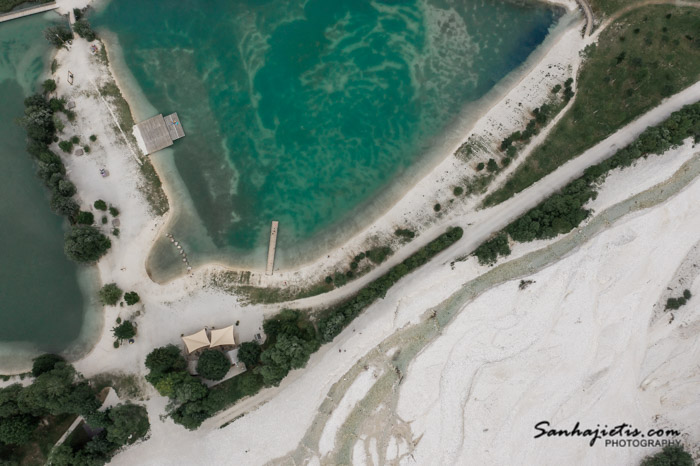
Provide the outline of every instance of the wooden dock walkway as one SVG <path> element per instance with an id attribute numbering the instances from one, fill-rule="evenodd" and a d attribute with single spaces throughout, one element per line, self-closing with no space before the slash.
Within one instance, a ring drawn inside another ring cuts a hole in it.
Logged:
<path id="1" fill-rule="evenodd" d="M 6 13 L 0 15 L 0 23 L 27 16 L 48 11 L 59 8 L 55 1 L 50 3 L 44 4 L 37 6 L 33 7 L 10 12 Z"/>
<path id="2" fill-rule="evenodd" d="M 146 155 L 156 152 L 172 145 L 174 141 L 185 136 L 184 130 L 176 112 L 163 118 L 162 113 L 139 123 L 135 125 L 136 130 L 135 132 L 137 139 L 143 142 L 143 149 Z"/>
<path id="3" fill-rule="evenodd" d="M 278 227 L 279 221 L 272 221 L 268 254 L 266 271 L 266 275 L 272 275 L 274 267 L 274 261 L 276 246 Z"/>

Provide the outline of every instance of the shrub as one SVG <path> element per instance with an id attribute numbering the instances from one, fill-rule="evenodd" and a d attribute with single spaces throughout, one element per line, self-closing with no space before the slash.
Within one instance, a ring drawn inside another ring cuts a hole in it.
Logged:
<path id="1" fill-rule="evenodd" d="M 124 298 L 125 302 L 130 306 L 135 304 L 139 302 L 140 301 L 140 297 L 136 292 L 133 291 L 125 293 Z"/>
<path id="2" fill-rule="evenodd" d="M 687 300 L 690 300 L 692 296 L 692 295 L 690 291 L 691 290 L 685 289 L 683 293 L 683 297 Z"/>
<path id="3" fill-rule="evenodd" d="M 437 203 L 433 206 L 433 210 L 436 212 L 439 212 L 441 209 L 441 205 L 438 203 Z"/>
<path id="4" fill-rule="evenodd" d="M 116 207 L 110 206 L 109 209 L 110 214 L 114 217 L 116 217 L 118 216 L 120 212 L 119 211 Z"/>
<path id="5" fill-rule="evenodd" d="M 76 22 L 77 21 L 83 18 L 83 11 L 78 8 L 73 8 L 73 11 Z"/>
<path id="6" fill-rule="evenodd" d="M 371 249 L 368 251 L 366 253 L 367 258 L 372 262 L 376 264 L 380 264 L 386 260 L 388 256 L 392 254 L 393 252 L 390 247 L 386 246 L 380 246 Z"/>
<path id="7" fill-rule="evenodd" d="M 77 224 L 86 225 L 92 225 L 94 222 L 94 216 L 91 212 L 81 211 L 80 211 L 77 216 L 76 222 Z"/>
<path id="8" fill-rule="evenodd" d="M 125 320 L 120 324 L 113 328 L 112 327 L 113 336 L 118 340 L 127 340 L 133 338 L 136 334 L 136 330 L 131 321 Z"/>
<path id="9" fill-rule="evenodd" d="M 641 466 L 693 466 L 694 462 L 692 457 L 689 453 L 685 451 L 682 445 L 670 445 L 665 447 L 664 447 L 662 451 L 651 456 L 649 456 L 642 460 Z"/>
<path id="10" fill-rule="evenodd" d="M 102 224 L 104 225 L 108 223 L 108 218 L 106 216 L 102 216 L 101 221 Z"/>
<path id="11" fill-rule="evenodd" d="M 67 256 L 72 260 L 82 263 L 90 263 L 95 262 L 104 255 L 111 246 L 111 241 L 94 227 L 87 225 L 74 225 L 65 237 L 64 250 Z"/>
<path id="12" fill-rule="evenodd" d="M 80 140 L 78 136 L 76 135 L 75 135 L 71 137 L 70 141 L 74 144 L 79 144 Z"/>
<path id="13" fill-rule="evenodd" d="M 331 276 L 326 276 L 325 279 L 325 283 L 330 284 L 334 281 L 333 280 Z"/>
<path id="14" fill-rule="evenodd" d="M 462 187 L 458 186 L 453 188 L 453 194 L 456 196 L 460 196 L 462 193 L 463 195 L 464 190 Z"/>
<path id="15" fill-rule="evenodd" d="M 414 238 L 415 236 L 415 232 L 411 230 L 407 229 L 398 229 L 396 230 L 395 231 L 395 235 L 409 240 Z"/>
<path id="16" fill-rule="evenodd" d="M 217 381 L 223 379 L 229 370 L 231 366 L 229 359 L 221 352 L 213 349 L 206 349 L 200 356 L 197 363 L 197 371 L 199 375 L 207 379 Z"/>
<path id="17" fill-rule="evenodd" d="M 86 154 L 87 154 L 91 152 L 90 146 L 86 145 L 84 147 L 83 145 L 83 149 Z"/>
<path id="18" fill-rule="evenodd" d="M 99 296 L 103 304 L 113 306 L 117 304 L 122 296 L 123 292 L 115 283 L 110 283 L 103 286 L 99 292 Z"/>
<path id="19" fill-rule="evenodd" d="M 95 142 L 97 138 L 96 135 L 92 134 L 94 135 L 90 135 L 89 139 L 91 140 L 89 141 Z"/>
<path id="20" fill-rule="evenodd" d="M 115 228 L 112 230 L 112 234 L 116 237 L 119 237 L 120 232 L 119 228 Z"/>
<path id="21" fill-rule="evenodd" d="M 55 91 L 57 87 L 56 82 L 52 79 L 47 79 L 42 83 L 42 87 L 45 93 L 51 93 Z"/>
<path id="22" fill-rule="evenodd" d="M 477 165 L 476 169 L 477 171 L 481 171 L 485 168 L 485 164 L 483 162 L 479 162 Z"/>
<path id="23" fill-rule="evenodd" d="M 490 158 L 487 163 L 487 170 L 490 172 L 494 172 L 498 170 L 498 165 L 496 161 L 492 158 Z"/>
<path id="24" fill-rule="evenodd" d="M 556 94 L 561 90 L 562 86 L 559 84 L 558 84 L 553 87 L 551 92 L 554 94 Z"/>
<path id="25" fill-rule="evenodd" d="M 153 380 L 167 373 L 183 371 L 187 366 L 186 360 L 183 357 L 180 350 L 177 346 L 171 344 L 163 347 L 156 348 L 148 354 L 145 361 L 145 365 L 149 370 L 149 375 L 146 377 L 149 382 L 154 383 Z"/>
<path id="26" fill-rule="evenodd" d="M 489 265 L 495 263 L 499 256 L 506 256 L 510 255 L 511 251 L 508 243 L 508 239 L 506 233 L 499 233 L 493 238 L 481 244 L 473 253 L 477 257 L 478 261 L 481 265 Z"/>
<path id="27" fill-rule="evenodd" d="M 94 203 L 94 207 L 99 210 L 104 211 L 108 210 L 107 209 L 107 205 L 104 200 L 99 199 L 101 200 L 96 200 Z"/>
<path id="28" fill-rule="evenodd" d="M 65 140 L 66 141 L 61 141 L 57 144 L 61 150 L 66 153 L 70 153 L 71 152 L 73 148 L 73 144 L 71 141 Z"/>
<path id="29" fill-rule="evenodd" d="M 238 351 L 238 359 L 246 365 L 246 368 L 250 369 L 258 365 L 262 351 L 261 346 L 255 341 L 251 341 L 242 343 Z"/>

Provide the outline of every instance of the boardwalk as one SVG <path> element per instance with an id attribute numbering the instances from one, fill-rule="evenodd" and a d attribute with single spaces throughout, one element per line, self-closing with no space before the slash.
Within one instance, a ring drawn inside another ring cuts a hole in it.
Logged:
<path id="1" fill-rule="evenodd" d="M 272 275 L 274 267 L 274 261 L 276 246 L 278 227 L 278 221 L 272 221 L 271 228 L 270 239 L 268 253 L 268 257 L 266 271 L 266 275 Z"/>
<path id="2" fill-rule="evenodd" d="M 0 15 L 0 23 L 27 16 L 48 11 L 58 8 L 58 5 L 54 2 L 33 7 L 11 12 Z"/>

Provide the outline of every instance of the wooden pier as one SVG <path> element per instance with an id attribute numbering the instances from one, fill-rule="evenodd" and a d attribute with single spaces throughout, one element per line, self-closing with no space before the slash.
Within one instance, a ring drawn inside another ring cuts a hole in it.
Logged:
<path id="1" fill-rule="evenodd" d="M 139 144 L 147 155 L 156 152 L 172 145 L 173 141 L 186 136 L 178 117 L 177 112 L 165 117 L 161 114 L 153 117 L 137 124 L 135 133 L 137 138 L 143 144 Z"/>
<path id="2" fill-rule="evenodd" d="M 52 2 L 32 7 L 9 12 L 8 13 L 0 14 L 0 23 L 23 17 L 56 9 L 58 6 L 56 2 Z"/>
<path id="3" fill-rule="evenodd" d="M 272 221 L 268 254 L 266 271 L 266 275 L 272 275 L 274 267 L 274 261 L 276 246 L 278 227 L 279 221 Z"/>

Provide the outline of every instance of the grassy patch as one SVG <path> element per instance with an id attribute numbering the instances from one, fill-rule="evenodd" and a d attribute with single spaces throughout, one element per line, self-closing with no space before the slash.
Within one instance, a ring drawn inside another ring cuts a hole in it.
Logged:
<path id="1" fill-rule="evenodd" d="M 21 5 L 26 3 L 25 7 L 28 7 L 31 3 L 26 0 L 0 0 L 0 13 L 4 13 L 9 12 L 15 8 Z M 53 0 L 32 0 L 31 4 L 37 4 L 47 3 Z"/>
<path id="2" fill-rule="evenodd" d="M 697 26 L 700 21 L 700 9 L 665 6 L 651 6 L 636 10 L 622 17 L 602 33 L 597 47 L 588 51 L 588 58 L 581 69 L 575 102 L 567 113 L 554 128 L 544 143 L 535 149 L 530 156 L 514 173 L 504 186 L 487 197 L 484 203 L 486 206 L 498 204 L 524 189 L 660 103 L 662 99 L 675 94 L 696 81 L 700 75 L 700 32 Z"/>

